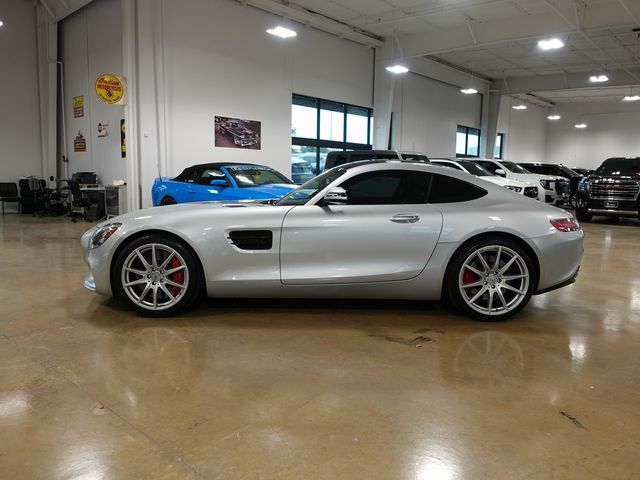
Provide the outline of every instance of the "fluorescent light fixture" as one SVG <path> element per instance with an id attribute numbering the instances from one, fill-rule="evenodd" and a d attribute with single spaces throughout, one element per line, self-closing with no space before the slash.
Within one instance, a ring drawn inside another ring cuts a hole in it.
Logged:
<path id="1" fill-rule="evenodd" d="M 270 29 L 266 30 L 266 32 L 272 35 L 277 36 L 284 39 L 289 38 L 291 38 L 297 36 L 297 32 L 288 28 L 283 27 L 281 26 L 277 26 L 277 27 Z"/>
<path id="2" fill-rule="evenodd" d="M 471 88 L 467 88 L 459 90 L 464 94 L 470 95 L 471 94 L 476 94 L 479 92 L 475 89 Z"/>
<path id="3" fill-rule="evenodd" d="M 578 129 L 583 129 L 587 128 L 587 125 L 584 123 L 578 123 L 580 124 L 575 124 L 574 127 Z"/>
<path id="4" fill-rule="evenodd" d="M 543 50 L 554 50 L 562 48 L 565 44 L 558 38 L 550 38 L 552 39 L 548 39 L 540 40 L 538 43 L 538 47 Z"/>
<path id="5" fill-rule="evenodd" d="M 516 110 L 523 110 L 527 109 L 527 106 L 521 104 L 519 105 L 514 105 L 512 108 Z"/>
<path id="6" fill-rule="evenodd" d="M 550 120 L 554 120 L 552 121 L 558 120 L 562 117 L 561 116 L 557 114 L 552 114 L 554 115 L 549 115 L 547 118 Z"/>
<path id="7" fill-rule="evenodd" d="M 598 74 L 600 75 L 592 75 L 589 77 L 589 81 L 593 83 L 601 83 L 606 82 L 609 80 L 608 76 L 607 76 L 603 74 Z"/>
<path id="8" fill-rule="evenodd" d="M 638 101 L 640 100 L 640 96 L 638 95 L 628 95 L 623 98 L 623 101 L 628 102 L 633 102 Z"/>
<path id="9" fill-rule="evenodd" d="M 397 74 L 401 74 L 406 73 L 410 70 L 408 68 L 402 65 L 397 64 L 395 65 L 386 67 L 386 70 L 392 73 Z"/>

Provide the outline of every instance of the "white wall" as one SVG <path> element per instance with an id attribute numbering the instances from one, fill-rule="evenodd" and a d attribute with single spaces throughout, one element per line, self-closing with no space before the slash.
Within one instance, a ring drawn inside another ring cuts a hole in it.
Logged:
<path id="1" fill-rule="evenodd" d="M 63 21 L 60 26 L 61 38 L 60 52 L 64 65 L 64 93 L 65 97 L 64 112 L 66 124 L 66 139 L 69 176 L 76 171 L 95 171 L 101 182 L 106 184 L 126 178 L 126 159 L 121 158 L 120 141 L 120 121 L 124 116 L 124 107 L 119 105 L 109 105 L 102 102 L 97 96 L 94 89 L 95 81 L 99 75 L 107 73 L 119 75 L 123 75 L 122 18 L 122 9 L 121 0 L 96 0 L 86 7 Z M 74 118 L 73 109 L 73 97 L 84 95 L 84 117 Z M 87 140 L 87 152 L 74 152 L 73 141 L 80 130 Z M 97 123 L 108 123 L 108 137 L 98 137 Z"/>
<path id="2" fill-rule="evenodd" d="M 35 9 L 32 3 L 21 0 L 2 0 L 0 15 L 5 25 L 0 28 L 0 63 L 2 70 L 0 77 L 0 149 L 0 181 L 17 182 L 19 176 L 35 175 L 41 178 L 43 174 L 41 144 L 36 37 Z"/>
<path id="3" fill-rule="evenodd" d="M 299 35 L 295 39 L 283 40 L 266 34 L 265 30 L 283 22 L 281 18 L 229 0 L 195 0 L 154 2 L 143 0 L 138 5 L 138 76 L 140 128 L 140 174 L 142 206 L 150 205 L 150 191 L 154 177 L 158 175 L 175 175 L 187 166 L 197 163 L 220 161 L 256 162 L 272 166 L 286 174 L 290 174 L 291 100 L 292 92 L 365 106 L 372 106 L 373 50 L 301 25 L 293 24 Z M 214 148 L 213 121 L 215 114 L 262 121 L 262 150 Z"/>
<path id="4" fill-rule="evenodd" d="M 548 123 L 546 147 L 546 156 L 549 163 L 562 163 L 566 165 L 593 169 L 600 165 L 605 158 L 616 156 L 640 156 L 640 106 L 632 103 L 612 102 L 592 102 L 594 103 L 572 104 L 567 103 L 559 105 L 558 112 L 562 117 L 560 121 Z M 584 130 L 575 129 L 574 124 L 584 122 L 589 126 Z"/>
<path id="5" fill-rule="evenodd" d="M 394 99 L 395 145 L 398 150 L 417 151 L 433 157 L 455 157 L 455 148 L 457 125 L 480 128 L 481 120 L 481 95 L 464 95 L 460 93 L 459 88 L 416 74 L 411 73 L 400 77 L 396 82 Z"/>
<path id="6" fill-rule="evenodd" d="M 498 119 L 498 133 L 505 133 L 505 144 L 503 148 L 503 158 L 509 160 L 520 163 L 533 162 L 548 162 L 546 157 L 547 109 L 527 103 L 527 110 L 513 110 L 511 106 L 522 103 L 509 96 L 503 96 Z"/>

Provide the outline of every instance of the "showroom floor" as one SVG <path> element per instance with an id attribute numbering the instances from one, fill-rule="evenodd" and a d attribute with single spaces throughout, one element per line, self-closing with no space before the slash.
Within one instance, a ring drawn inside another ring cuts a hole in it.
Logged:
<path id="1" fill-rule="evenodd" d="M 213 301 L 182 317 L 162 320 L 143 319 L 82 288 L 84 268 L 77 238 L 90 224 L 74 224 L 65 219 L 41 219 L 7 214 L 0 223 L 0 478 L 33 479 L 359 479 L 626 479 L 640 476 L 640 258 L 638 221 L 587 223 L 586 255 L 578 284 L 537 298 L 518 317 L 501 324 L 480 323 L 449 313 L 437 303 L 346 301 Z"/>

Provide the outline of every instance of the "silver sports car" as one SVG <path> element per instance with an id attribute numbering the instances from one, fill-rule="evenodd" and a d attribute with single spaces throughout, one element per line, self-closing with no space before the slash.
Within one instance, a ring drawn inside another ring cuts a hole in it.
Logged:
<path id="1" fill-rule="evenodd" d="M 113 218 L 87 231 L 81 239 L 89 269 L 84 284 L 91 290 L 119 298 L 141 314 L 153 316 L 173 315 L 191 306 L 205 290 L 209 297 L 282 297 L 325 298 L 446 299 L 472 317 L 487 320 L 501 320 L 521 310 L 533 296 L 574 282 L 583 255 L 583 232 L 570 213 L 516 194 L 465 173 L 426 164 L 394 161 L 367 161 L 336 167 L 311 180 L 273 204 L 250 204 L 196 203 L 153 208 Z"/>

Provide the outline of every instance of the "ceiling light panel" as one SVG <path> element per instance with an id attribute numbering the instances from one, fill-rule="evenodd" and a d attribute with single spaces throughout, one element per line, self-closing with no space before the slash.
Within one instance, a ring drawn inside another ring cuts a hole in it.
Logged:
<path id="1" fill-rule="evenodd" d="M 392 66 L 387 66 L 386 69 L 388 71 L 395 74 L 401 74 L 406 73 L 410 70 L 408 68 L 402 65 L 397 64 Z"/>
<path id="2" fill-rule="evenodd" d="M 553 38 L 549 39 L 543 39 L 538 42 L 538 47 L 542 50 L 548 51 L 551 50 L 556 50 L 561 48 L 564 46 L 564 42 L 558 38 Z"/>
<path id="3" fill-rule="evenodd" d="M 280 26 L 277 26 L 277 27 L 270 29 L 269 28 L 266 32 L 270 34 L 284 39 L 291 38 L 297 36 L 297 32 L 288 28 Z"/>

